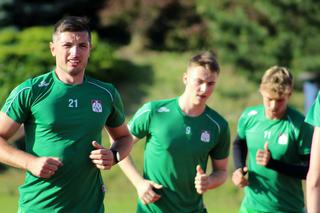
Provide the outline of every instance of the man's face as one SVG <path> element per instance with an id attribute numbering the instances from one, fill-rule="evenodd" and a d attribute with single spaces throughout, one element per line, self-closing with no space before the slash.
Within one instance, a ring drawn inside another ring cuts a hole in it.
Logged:
<path id="1" fill-rule="evenodd" d="M 188 71 L 184 74 L 184 78 L 183 79 L 186 86 L 185 91 L 188 97 L 191 104 L 198 106 L 199 105 L 203 106 L 211 95 L 213 91 L 217 81 L 218 77 L 218 73 L 207 70 L 203 67 L 199 66 L 192 66 L 194 67 L 189 67 Z"/>
<path id="2" fill-rule="evenodd" d="M 263 98 L 263 102 L 265 109 L 265 114 L 267 118 L 272 119 L 279 119 L 283 117 L 286 111 L 289 99 L 291 95 L 291 93 L 289 94 L 284 94 L 280 96 L 269 91 L 264 89 L 260 89 L 260 92 Z"/>
<path id="3" fill-rule="evenodd" d="M 57 33 L 53 42 L 50 43 L 50 47 L 52 55 L 56 58 L 56 72 L 62 72 L 68 75 L 74 76 L 80 73 L 84 72 L 87 65 L 88 59 L 90 54 L 91 46 L 88 33 L 84 31 L 85 32 L 67 32 Z"/>

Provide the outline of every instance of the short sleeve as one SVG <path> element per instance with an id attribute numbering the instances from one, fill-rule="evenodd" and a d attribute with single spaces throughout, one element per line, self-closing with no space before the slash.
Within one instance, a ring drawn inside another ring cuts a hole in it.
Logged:
<path id="1" fill-rule="evenodd" d="M 299 145 L 299 154 L 302 155 L 310 154 L 312 138 L 313 134 L 313 127 L 309 124 L 304 122 L 301 127 L 299 133 L 299 139 L 298 137 Z"/>
<path id="2" fill-rule="evenodd" d="M 151 110 L 152 112 L 151 106 L 151 102 L 148 103 L 144 104 L 135 114 L 131 120 L 130 120 L 128 125 L 129 127 L 130 132 L 134 135 L 139 138 L 142 138 L 149 134 L 149 130 L 151 118 Z"/>
<path id="3" fill-rule="evenodd" d="M 246 131 L 246 125 L 247 119 L 245 118 L 247 118 L 246 114 L 247 114 L 245 110 L 240 117 L 238 121 L 237 128 L 237 133 L 240 138 L 241 139 L 245 139 L 246 137 L 245 133 Z"/>
<path id="4" fill-rule="evenodd" d="M 12 91 L 6 100 L 4 105 L 1 110 L 4 113 L 12 119 L 18 123 L 22 123 L 26 121 L 27 120 L 30 113 L 32 94 L 32 88 L 31 81 L 29 80 L 24 82 L 18 86 L 14 89 Z"/>
<path id="5" fill-rule="evenodd" d="M 111 114 L 109 116 L 107 120 L 106 125 L 110 127 L 117 127 L 123 124 L 125 120 L 125 116 L 123 103 L 121 97 L 119 93 L 115 88 L 113 97 L 114 99 L 113 101 Z"/>
<path id="6" fill-rule="evenodd" d="M 223 159 L 228 157 L 229 156 L 230 148 L 230 131 L 229 126 L 227 123 L 224 128 L 222 128 L 219 139 L 218 144 L 210 151 L 210 155 L 212 159 Z"/>
<path id="7" fill-rule="evenodd" d="M 314 126 L 320 126 L 320 92 L 319 92 L 317 97 L 315 101 L 311 107 L 308 113 L 307 113 L 305 121 L 310 124 Z"/>

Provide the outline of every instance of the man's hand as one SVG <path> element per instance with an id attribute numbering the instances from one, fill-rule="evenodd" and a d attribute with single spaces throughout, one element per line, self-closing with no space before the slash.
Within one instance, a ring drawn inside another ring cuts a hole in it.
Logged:
<path id="1" fill-rule="evenodd" d="M 112 166 L 114 162 L 113 161 L 113 154 L 110 150 L 105 148 L 101 145 L 96 142 L 97 141 L 92 141 L 92 144 L 95 149 L 96 150 L 91 151 L 90 155 L 89 157 L 98 169 L 109 170 Z"/>
<path id="2" fill-rule="evenodd" d="M 155 193 L 154 189 L 161 189 L 162 187 L 162 185 L 152 182 L 154 181 L 146 180 L 145 179 L 135 187 L 137 187 L 137 189 L 138 195 L 142 203 L 145 205 L 152 203 L 160 199 L 161 196 L 159 194 Z"/>
<path id="3" fill-rule="evenodd" d="M 267 141 L 264 145 L 264 149 L 262 150 L 258 150 L 256 154 L 256 163 L 263 166 L 267 166 L 267 165 L 269 161 L 271 156 L 270 155 L 270 151 L 268 149 L 268 143 Z"/>
<path id="4" fill-rule="evenodd" d="M 197 173 L 195 179 L 195 187 L 198 194 L 202 194 L 206 192 L 208 190 L 209 184 L 209 179 L 205 172 L 203 170 L 200 165 L 197 165 L 196 169 Z"/>
<path id="5" fill-rule="evenodd" d="M 242 188 L 249 185 L 249 183 L 246 177 L 245 176 L 245 172 L 246 174 L 248 170 L 247 167 L 243 167 L 245 168 L 239 168 L 233 172 L 232 179 L 233 182 L 235 186 Z"/>
<path id="6" fill-rule="evenodd" d="M 60 166 L 62 166 L 62 162 L 57 158 L 53 157 L 38 157 L 28 163 L 26 167 L 28 171 L 29 171 L 34 175 L 38 177 L 45 178 L 49 178 L 52 176 L 53 176 Z"/>

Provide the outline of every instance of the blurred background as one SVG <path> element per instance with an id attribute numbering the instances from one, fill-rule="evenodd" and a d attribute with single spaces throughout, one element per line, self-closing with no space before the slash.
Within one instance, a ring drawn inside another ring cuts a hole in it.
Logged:
<path id="1" fill-rule="evenodd" d="M 295 91 L 289 103 L 303 113 L 308 109 L 319 89 L 320 75 L 320 5 L 318 0 L 167 0 L 13 0 L 0 0 L 0 107 L 4 104 L 5 99 L 13 88 L 26 79 L 50 71 L 55 63 L 48 46 L 51 39 L 53 24 L 66 15 L 86 16 L 90 19 L 93 32 L 93 49 L 87 69 L 87 73 L 101 80 L 114 83 L 122 95 L 128 120 L 132 117 L 133 113 L 145 102 L 151 100 L 175 97 L 183 93 L 182 75 L 191 56 L 205 50 L 215 50 L 222 68 L 218 85 L 208 105 L 216 110 L 228 120 L 231 128 L 232 140 L 235 136 L 237 120 L 246 106 L 262 103 L 258 91 L 259 80 L 265 70 L 271 66 L 276 65 L 288 67 L 295 77 Z M 117 166 L 110 171 L 104 171 L 103 176 L 108 189 L 105 200 L 106 211 L 111 213 L 134 212 L 137 198 L 135 190 Z M 237 212 L 244 193 L 231 185 L 230 177 L 233 167 L 231 151 L 229 166 L 229 177 L 226 184 L 205 194 L 205 199 L 209 212 Z M 18 186 L 23 183 L 24 172 L 0 164 L 0 199 L 1 211 L 6 213 L 17 212 Z M 139 169 L 142 169 L 144 141 L 135 145 L 132 154 Z M 23 139 L 13 141 L 13 145 L 23 149 Z M 105 146 L 110 146 L 105 136 Z"/>

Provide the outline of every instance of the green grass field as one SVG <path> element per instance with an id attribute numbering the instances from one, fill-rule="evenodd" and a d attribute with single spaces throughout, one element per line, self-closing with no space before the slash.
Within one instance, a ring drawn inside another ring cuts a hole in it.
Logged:
<path id="1" fill-rule="evenodd" d="M 187 53 L 149 52 L 133 53 L 127 50 L 123 50 L 118 53 L 119 58 L 132 61 L 136 65 L 145 69 L 142 73 L 138 70 L 129 70 L 129 72 L 135 72 L 136 77 L 148 79 L 148 81 L 138 86 L 135 82 L 126 83 L 126 85 L 120 85 L 119 88 L 124 100 L 125 106 L 129 119 L 134 111 L 146 101 L 158 99 L 175 97 L 182 93 L 183 89 L 182 79 L 182 75 L 186 67 L 187 62 L 192 53 Z M 238 118 L 244 107 L 251 105 L 260 103 L 260 97 L 258 91 L 258 85 L 249 81 L 242 75 L 226 66 L 222 66 L 220 77 L 215 91 L 208 104 L 222 114 L 229 122 L 233 139 L 235 134 L 236 124 Z M 137 196 L 134 188 L 117 166 L 110 171 L 103 171 L 103 175 L 107 188 L 107 192 L 105 200 L 106 212 L 111 213 L 126 213 L 135 212 L 135 208 Z M 229 159 L 229 174 L 227 182 L 219 188 L 210 191 L 205 194 L 205 202 L 209 212 L 226 213 L 236 212 L 239 206 L 243 195 L 241 190 L 236 189 L 232 184 L 230 179 L 232 170 L 232 158 Z M 14 169 L 10 169 L 5 172 L 0 174 L 0 196 L 1 212 L 8 213 L 12 213 L 17 211 L 18 192 L 17 188 L 23 181 L 24 176 L 22 171 Z M 142 169 L 143 148 L 144 144 L 142 140 L 136 144 L 132 152 L 132 155 L 140 169 Z M 291 100 L 291 104 L 303 111 L 303 94 L 296 91 Z"/>

